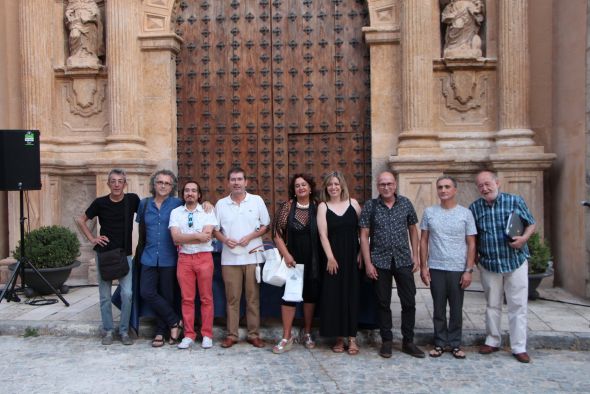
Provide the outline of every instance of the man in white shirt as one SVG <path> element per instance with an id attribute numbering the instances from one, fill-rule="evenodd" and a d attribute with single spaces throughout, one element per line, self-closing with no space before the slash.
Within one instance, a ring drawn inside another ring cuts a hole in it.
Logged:
<path id="1" fill-rule="evenodd" d="M 265 347 L 264 341 L 259 337 L 260 314 L 259 301 L 259 286 L 256 280 L 256 268 L 257 258 L 256 253 L 248 253 L 262 244 L 262 237 L 267 231 L 270 219 L 266 206 L 260 196 L 246 193 L 247 182 L 245 171 L 241 168 L 231 168 L 228 173 L 230 195 L 218 201 L 216 205 L 216 210 L 219 226 L 214 232 L 215 237 L 223 244 L 221 261 L 226 297 L 227 321 L 227 336 L 220 346 L 228 348 L 238 342 L 239 310 L 242 289 L 244 285 L 247 310 L 246 314 L 248 330 L 247 342 L 256 347 Z"/>
<path id="2" fill-rule="evenodd" d="M 203 209 L 201 188 L 196 181 L 188 181 L 183 188 L 183 198 L 186 205 L 175 208 L 170 215 L 169 227 L 175 244 L 180 246 L 177 267 L 177 277 L 181 289 L 182 303 L 182 310 L 185 334 L 182 341 L 178 346 L 179 350 L 191 347 L 197 337 L 194 331 L 196 284 L 198 284 L 201 306 L 201 320 L 202 348 L 212 348 L 214 310 L 212 285 L 213 281 L 214 265 L 212 254 L 212 231 L 217 224 L 217 220 L 213 212 L 208 213 Z"/>

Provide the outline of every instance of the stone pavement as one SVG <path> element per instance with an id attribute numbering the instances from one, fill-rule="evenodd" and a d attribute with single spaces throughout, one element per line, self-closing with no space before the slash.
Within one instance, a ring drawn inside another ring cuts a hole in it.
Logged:
<path id="1" fill-rule="evenodd" d="M 67 308 L 60 302 L 47 306 L 35 306 L 3 300 L 0 304 L 0 335 L 21 335 L 28 326 L 45 335 L 96 337 L 100 335 L 100 318 L 98 302 L 98 287 L 73 287 L 70 292 L 64 296 L 71 305 Z M 528 326 L 529 330 L 529 349 L 540 348 L 590 350 L 590 300 L 579 299 L 558 288 L 542 287 L 540 292 L 542 299 L 529 302 Z M 480 283 L 475 281 L 465 294 L 464 309 L 464 332 L 463 337 L 465 346 L 473 346 L 482 343 L 485 337 L 485 302 Z M 430 291 L 417 283 L 416 343 L 423 345 L 430 344 L 432 340 L 432 303 Z M 281 336 L 280 320 L 264 320 L 261 336 L 269 342 L 276 342 Z M 392 300 L 394 340 L 400 341 L 400 303 L 395 293 Z M 364 330 L 359 333 L 359 342 L 364 345 L 379 342 L 378 331 Z M 150 321 L 142 321 L 139 336 L 150 338 L 152 331 Z M 214 333 L 214 341 L 220 341 L 224 335 L 223 323 L 217 322 Z M 503 329 L 507 333 L 507 318 L 504 312 L 502 322 Z M 245 332 L 242 328 L 241 336 L 245 338 Z"/>
<path id="2" fill-rule="evenodd" d="M 529 364 L 517 363 L 506 350 L 486 356 L 479 355 L 474 347 L 466 349 L 467 360 L 455 360 L 448 352 L 439 358 L 418 359 L 396 352 L 390 360 L 377 356 L 375 347 L 362 347 L 359 355 L 334 354 L 324 345 L 310 351 L 298 345 L 286 354 L 274 355 L 269 348 L 260 349 L 241 343 L 229 349 L 223 349 L 217 346 L 207 350 L 198 347 L 191 350 L 178 350 L 170 346 L 154 349 L 150 347 L 148 339 L 141 339 L 133 346 L 125 346 L 117 342 L 110 346 L 101 346 L 99 341 L 86 338 L 42 336 L 34 338 L 3 336 L 0 340 L 0 376 L 0 392 L 5 393 L 192 393 L 292 393 L 487 393 L 590 393 L 590 352 L 543 349 L 533 349 L 530 353 L 533 361 Z"/>

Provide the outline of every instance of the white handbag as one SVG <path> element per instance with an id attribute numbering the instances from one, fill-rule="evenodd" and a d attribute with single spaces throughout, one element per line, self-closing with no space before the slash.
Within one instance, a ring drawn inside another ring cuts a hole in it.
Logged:
<path id="1" fill-rule="evenodd" d="M 288 276 L 285 285 L 285 291 L 282 300 L 290 302 L 298 302 L 303 301 L 302 295 L 303 291 L 303 282 L 304 264 L 296 264 L 296 267 L 290 268 L 288 270 Z"/>
<path id="2" fill-rule="evenodd" d="M 288 277 L 289 273 L 289 269 L 286 264 L 283 257 L 282 259 L 279 254 L 277 259 L 275 255 L 272 259 L 266 261 L 263 270 L 263 282 L 279 287 L 284 285 Z"/>
<path id="3" fill-rule="evenodd" d="M 249 253 L 256 253 L 258 262 L 264 262 L 264 266 L 262 270 L 262 281 L 275 286 L 282 286 L 285 284 L 288 274 L 288 269 L 277 248 L 272 248 L 264 250 L 262 245 L 254 249 Z"/>

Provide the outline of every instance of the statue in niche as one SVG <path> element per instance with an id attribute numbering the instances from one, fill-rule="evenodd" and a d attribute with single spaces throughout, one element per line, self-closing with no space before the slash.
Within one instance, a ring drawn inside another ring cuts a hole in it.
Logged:
<path id="1" fill-rule="evenodd" d="M 484 20 L 484 7 L 483 0 L 448 0 L 440 2 L 446 4 L 441 17 L 442 23 L 447 24 L 443 54 L 443 58 L 478 58 L 482 56 L 482 40 L 478 34 L 482 23 Z"/>
<path id="2" fill-rule="evenodd" d="M 99 56 L 104 56 L 103 29 L 103 25 L 101 19 L 101 14 L 99 8 L 94 0 L 70 0 L 65 11 L 65 20 L 69 33 L 68 43 L 70 55 L 67 60 L 67 67 L 83 67 L 98 68 L 100 64 Z"/>

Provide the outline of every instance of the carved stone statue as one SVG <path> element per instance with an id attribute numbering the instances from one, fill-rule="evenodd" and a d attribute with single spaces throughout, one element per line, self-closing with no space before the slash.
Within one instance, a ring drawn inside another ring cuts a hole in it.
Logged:
<path id="1" fill-rule="evenodd" d="M 103 30 L 103 25 L 101 19 L 101 14 L 99 8 L 94 0 L 70 0 L 65 11 L 65 20 L 69 33 L 68 43 L 70 55 L 67 60 L 67 67 L 86 67 L 97 68 L 101 65 L 98 57 L 104 55 Z"/>
<path id="2" fill-rule="evenodd" d="M 443 54 L 443 58 L 478 58 L 482 56 L 481 39 L 478 34 L 482 23 L 484 20 L 484 9 L 483 0 L 451 0 L 444 8 L 441 18 L 442 22 L 447 24 Z"/>

